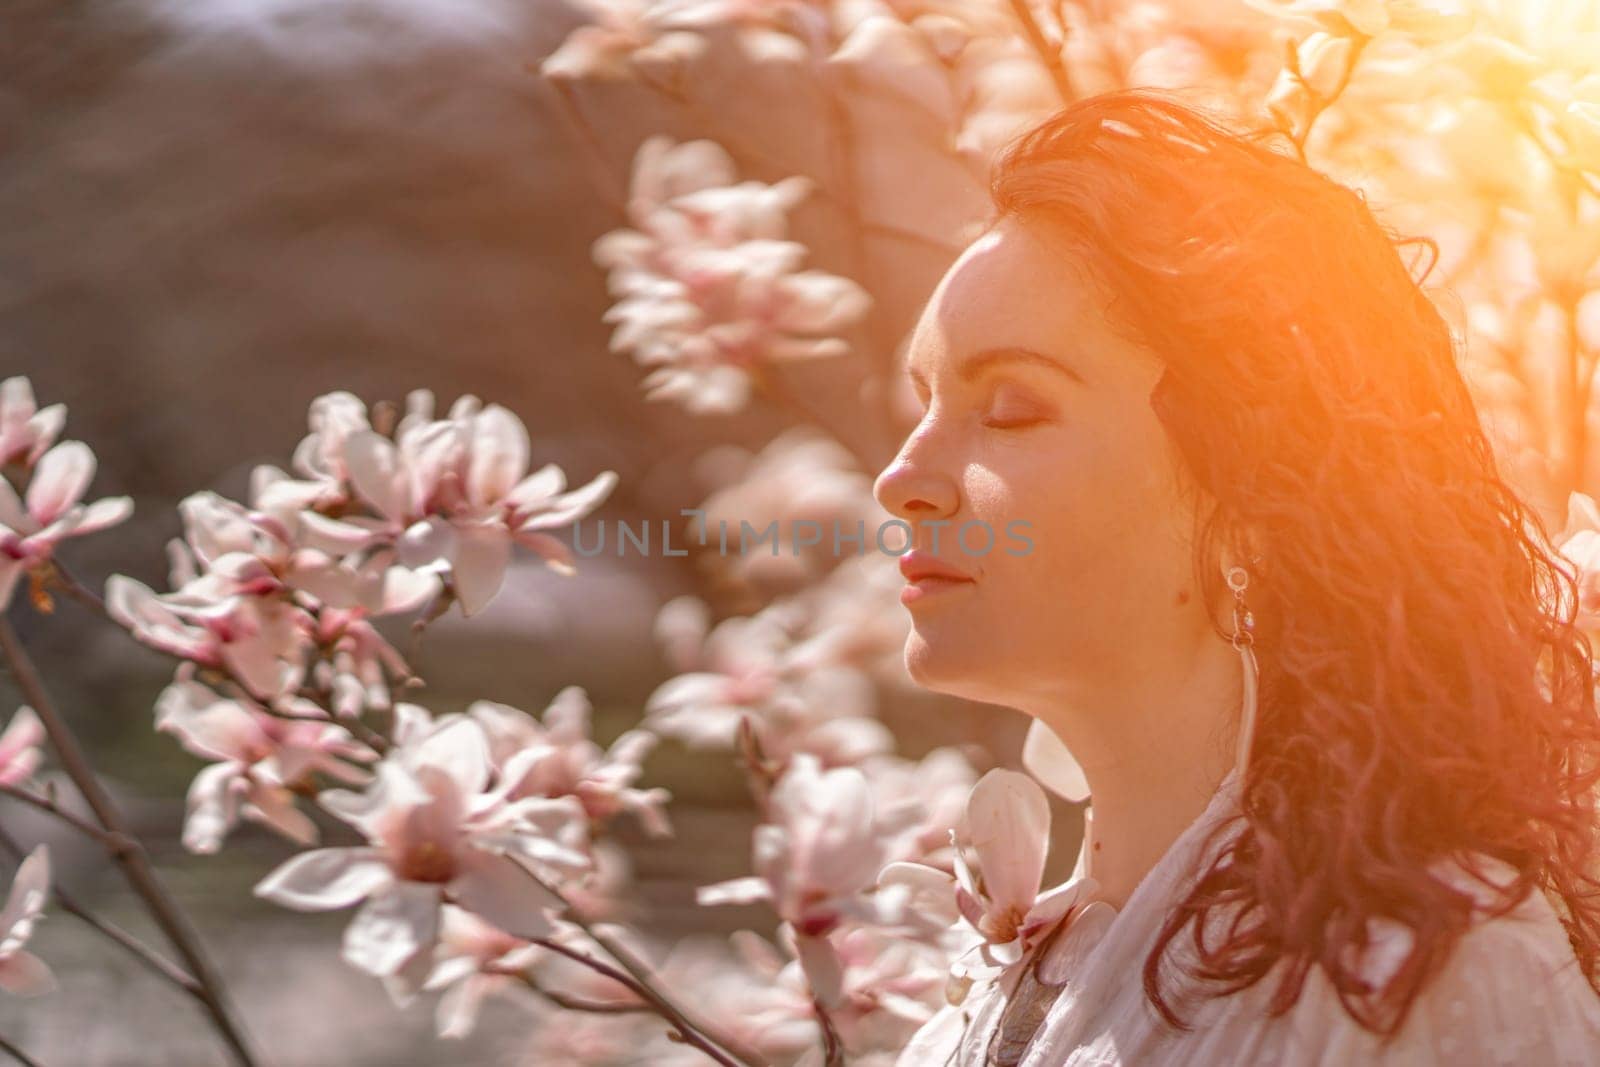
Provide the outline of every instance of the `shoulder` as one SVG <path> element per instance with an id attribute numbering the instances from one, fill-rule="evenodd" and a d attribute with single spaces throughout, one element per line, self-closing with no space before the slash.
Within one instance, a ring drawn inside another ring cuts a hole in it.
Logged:
<path id="1" fill-rule="evenodd" d="M 1583 973 L 1561 921 L 1544 893 L 1536 889 L 1506 914 L 1476 918 L 1423 989 L 1393 1043 L 1385 1049 L 1341 1008 L 1330 989 L 1319 998 L 1324 1010 L 1340 1009 L 1328 1019 L 1328 1063 L 1355 1062 L 1343 1057 L 1362 1051 L 1362 1062 L 1448 1064 L 1475 1067 L 1506 1064 L 1600 1064 L 1600 998 Z M 1373 937 L 1363 960 L 1364 978 L 1385 980 L 1410 952 L 1413 933 L 1398 923 L 1373 923 Z M 1487 904 L 1494 892 L 1455 864 L 1434 868 L 1453 885 Z M 1483 857 L 1476 866 L 1500 885 L 1515 873 L 1505 865 Z"/>

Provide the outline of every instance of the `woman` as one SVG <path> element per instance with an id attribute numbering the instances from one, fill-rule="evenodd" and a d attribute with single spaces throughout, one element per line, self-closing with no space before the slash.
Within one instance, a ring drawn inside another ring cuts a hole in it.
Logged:
<path id="1" fill-rule="evenodd" d="M 1573 625 L 1576 589 L 1535 516 L 1502 480 L 1456 364 L 1451 333 L 1358 193 L 1162 94 L 1131 90 L 1077 102 L 1020 136 L 1002 154 L 991 179 L 997 217 L 943 277 L 911 338 L 907 370 L 926 411 L 875 488 L 882 504 L 914 528 L 906 665 L 919 685 L 1032 715 L 1024 762 L 1050 788 L 1094 806 L 1076 871 L 1093 892 L 1023 959 L 929 1020 L 900 1058 L 901 1065 L 1600 1063 L 1600 885 L 1596 881 L 1600 741 L 1587 640 Z M 1032 551 L 989 551 L 964 523 L 1001 529 L 1023 520 Z"/>

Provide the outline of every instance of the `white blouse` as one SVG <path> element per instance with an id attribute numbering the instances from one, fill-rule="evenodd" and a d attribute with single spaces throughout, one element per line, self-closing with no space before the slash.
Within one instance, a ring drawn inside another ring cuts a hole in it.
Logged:
<path id="1" fill-rule="evenodd" d="M 1230 771 L 1207 807 L 1145 876 L 1120 911 L 1100 900 L 1075 911 L 1049 953 L 1048 978 L 1065 975 L 1067 982 L 1023 1054 L 1018 1067 L 1147 1067 L 1270 1064 L 1285 1067 L 1347 1067 L 1352 1064 L 1582 1066 L 1600 1065 L 1600 1000 L 1583 976 L 1561 923 L 1544 893 L 1535 891 L 1507 916 L 1479 920 L 1462 937 L 1442 970 L 1423 988 L 1393 1044 L 1387 1048 L 1346 1013 L 1322 968 L 1312 966 L 1297 1004 L 1275 1019 L 1263 1010 L 1279 978 L 1276 969 L 1243 992 L 1220 998 L 1179 998 L 1174 981 L 1162 986 L 1169 1002 L 1194 1029 L 1175 1031 L 1159 1016 L 1142 989 L 1142 967 L 1167 912 L 1213 854 L 1199 852 L 1213 823 L 1237 811 L 1238 773 Z M 920 1028 L 896 1060 L 896 1067 L 981 1067 L 1022 964 L 977 983 L 960 1005 L 946 1006 Z M 1404 958 L 1410 932 L 1403 925 L 1375 926 L 1365 974 L 1375 977 Z M 1435 868 L 1455 885 L 1486 902 L 1489 891 L 1457 868 Z M 1188 928 L 1168 944 L 1172 959 L 1193 959 Z M 1090 838 L 1086 835 L 1073 877 L 1085 875 Z M 1484 856 L 1484 873 L 1510 872 L 1510 867 Z"/>

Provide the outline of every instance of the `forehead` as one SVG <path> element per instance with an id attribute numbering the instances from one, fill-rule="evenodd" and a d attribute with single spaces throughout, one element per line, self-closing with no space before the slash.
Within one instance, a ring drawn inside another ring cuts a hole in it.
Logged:
<path id="1" fill-rule="evenodd" d="M 972 242 L 944 274 L 924 308 L 914 331 L 906 359 L 911 366 L 928 366 L 985 348 L 1019 346 L 1045 352 L 1082 351 L 1120 342 L 1104 320 L 1104 298 L 1080 257 L 1062 240 L 1014 218 L 1007 218 Z"/>

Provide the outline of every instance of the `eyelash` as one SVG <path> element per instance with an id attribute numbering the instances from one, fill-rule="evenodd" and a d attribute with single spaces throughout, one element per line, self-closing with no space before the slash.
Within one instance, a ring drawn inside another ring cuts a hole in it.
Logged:
<path id="1" fill-rule="evenodd" d="M 984 419 L 983 425 L 989 428 L 1002 430 L 1023 429 L 1048 421 L 1045 417 L 1034 416 L 1019 419 L 997 420 Z"/>
<path id="2" fill-rule="evenodd" d="M 1050 421 L 1050 415 L 1037 415 L 1020 418 L 1006 419 L 983 419 L 981 424 L 988 428 L 1002 430 L 1018 430 L 1027 428 Z M 926 414 L 928 407 L 927 402 L 922 402 L 922 413 Z M 921 397 L 917 398 L 921 403 Z"/>

